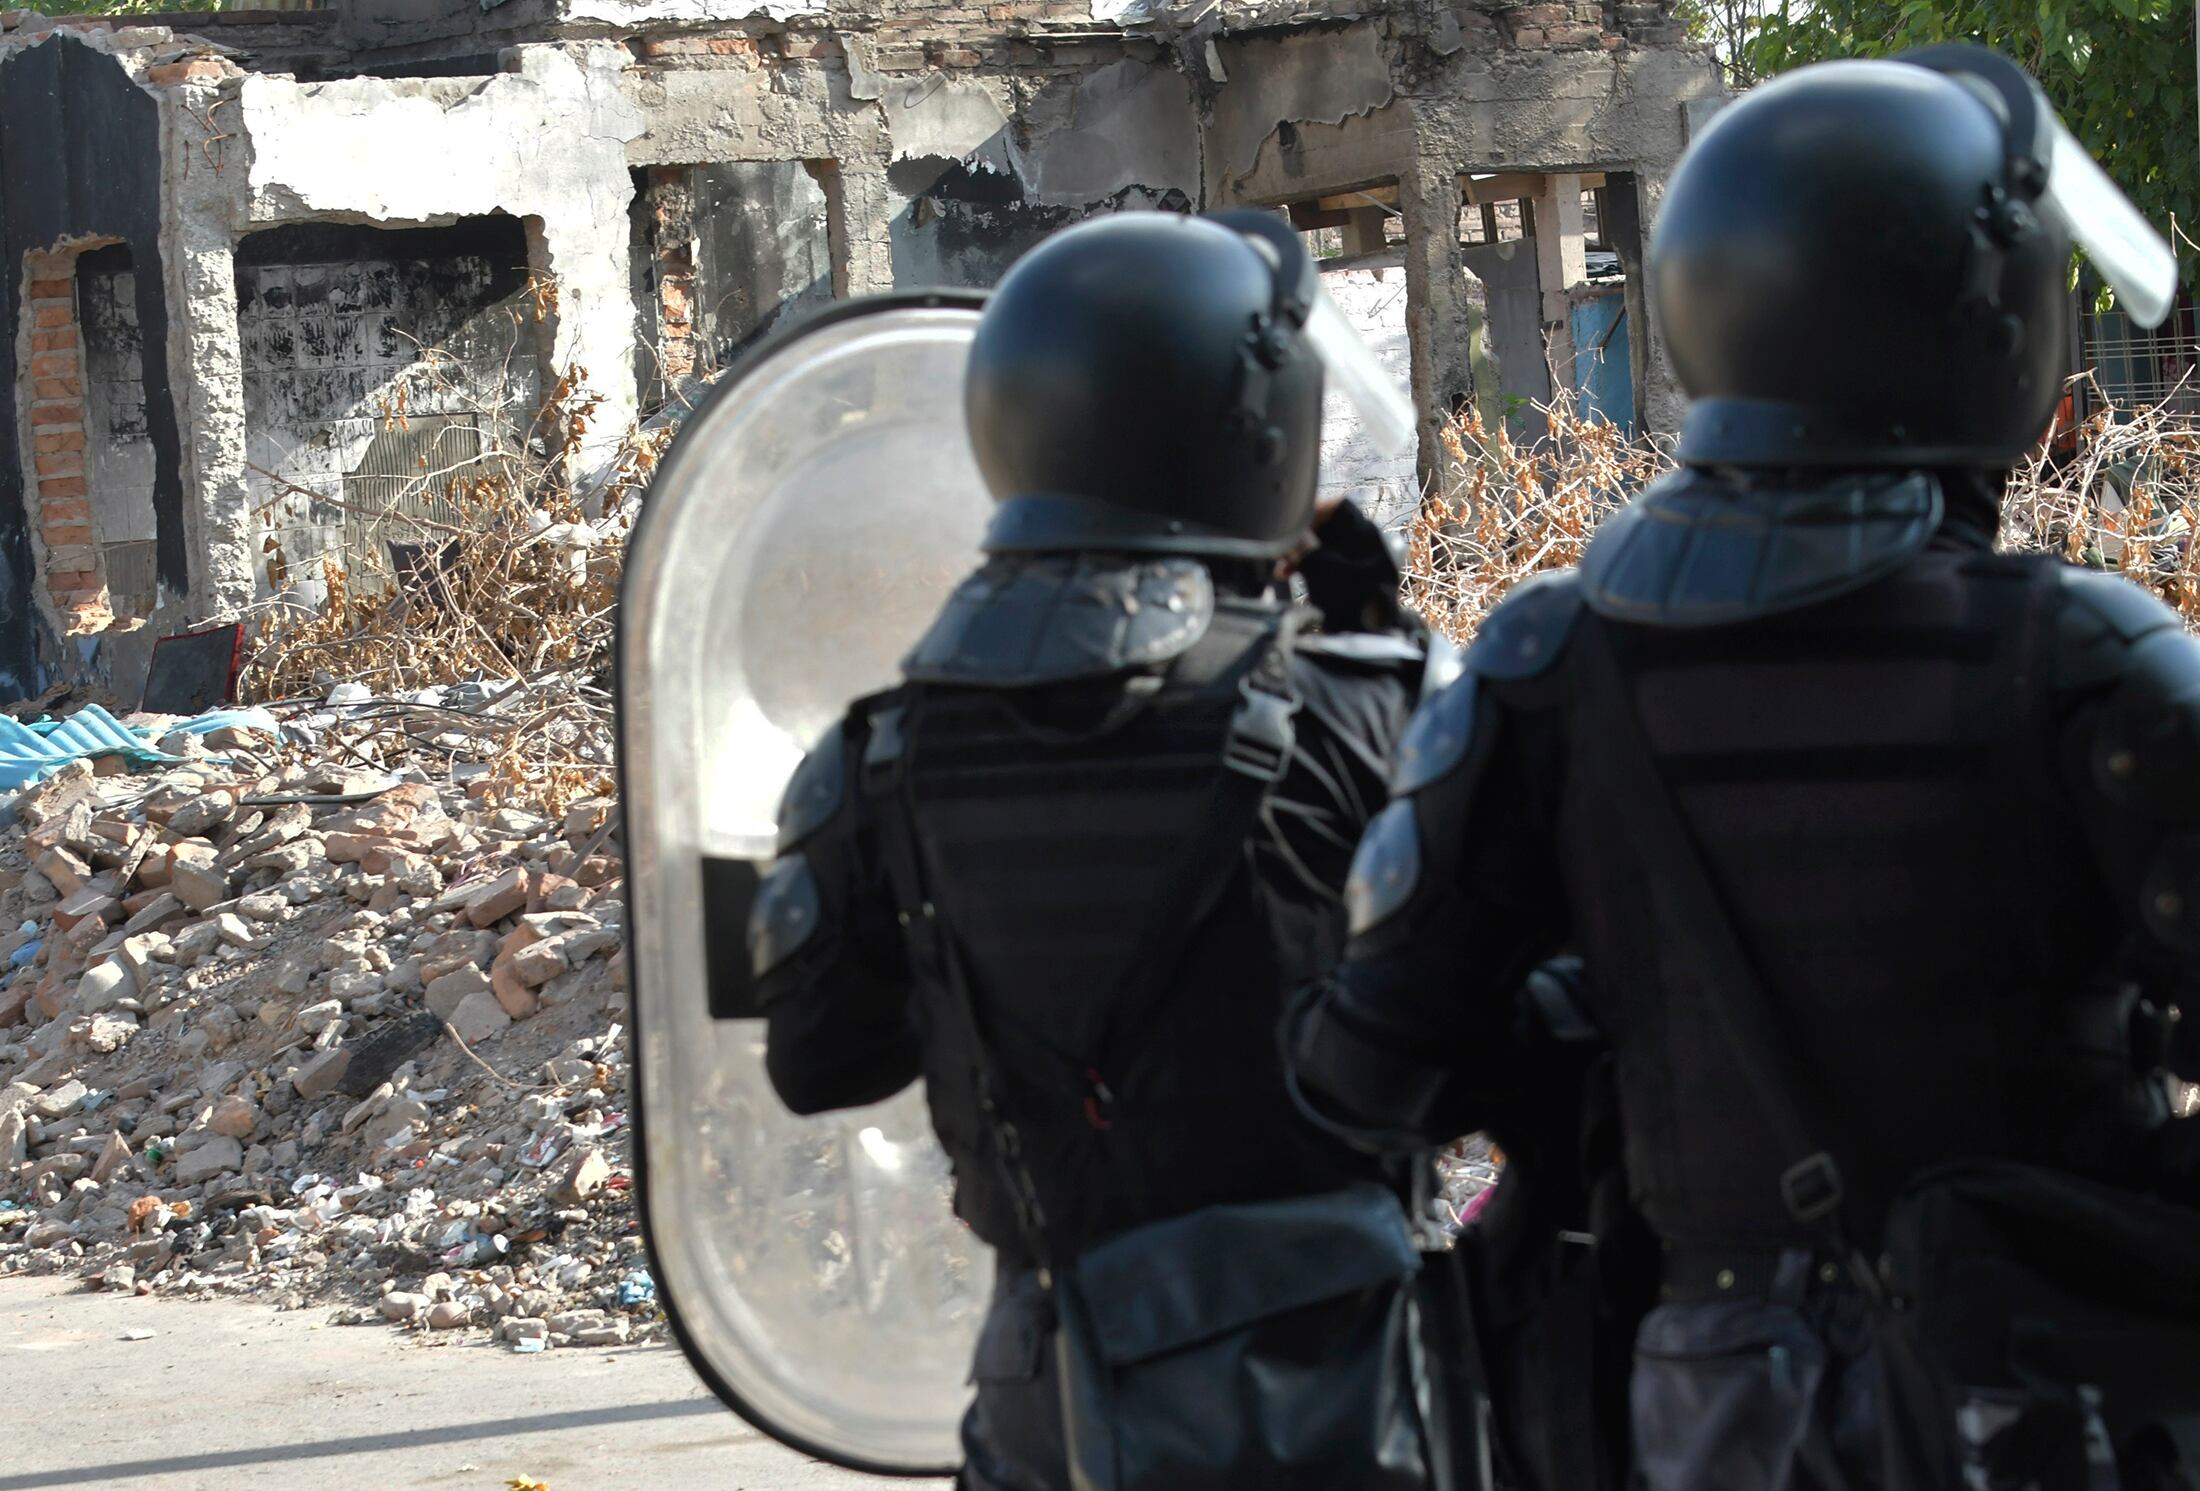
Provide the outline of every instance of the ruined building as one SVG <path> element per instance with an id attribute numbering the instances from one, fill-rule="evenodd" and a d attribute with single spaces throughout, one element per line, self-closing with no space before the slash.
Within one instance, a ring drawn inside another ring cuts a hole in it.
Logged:
<path id="1" fill-rule="evenodd" d="M 1673 395 L 1645 329 L 1639 274 L 1645 220 L 1718 73 L 1652 0 L 416 0 L 338 0 L 331 8 L 216 12 L 146 21 L 0 16 L 0 312 L 15 329 L 16 399 L 1 406 L 0 700 L 76 677 L 134 690 L 153 638 L 313 589 L 323 555 L 355 553 L 399 503 L 432 522 L 432 472 L 463 472 L 501 420 L 574 471 L 792 311 L 826 298 L 902 286 L 990 283 L 1034 239 L 1065 220 L 1104 209 L 1275 205 L 1316 238 L 1354 315 L 1393 341 L 1425 415 L 1420 470 L 1439 460 L 1435 418 L 1471 398 L 1498 418 L 1570 377 L 1617 419 L 1670 427 Z M 1341 431 L 1333 470 L 1411 503 L 1415 473 L 1361 460 Z M 585 429 L 525 426 L 553 390 L 593 408 Z"/>

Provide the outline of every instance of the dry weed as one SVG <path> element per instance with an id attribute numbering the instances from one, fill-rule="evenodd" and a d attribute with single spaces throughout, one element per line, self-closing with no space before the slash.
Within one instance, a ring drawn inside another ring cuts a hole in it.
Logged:
<path id="1" fill-rule="evenodd" d="M 2116 409 L 2096 388 L 2089 400 L 2097 409 L 2076 431 L 2075 453 L 2054 461 L 2043 448 L 2016 474 L 2003 507 L 2001 546 L 2014 551 L 2046 551 L 2091 567 L 2116 570 L 2158 595 L 2180 613 L 2189 629 L 2200 630 L 2200 558 L 2191 540 L 2200 514 L 2200 423 L 2163 405 Z"/>
<path id="2" fill-rule="evenodd" d="M 1582 408 L 1569 392 L 1536 407 L 1546 432 L 1531 445 L 1516 444 L 1505 430 L 1489 431 L 1471 410 L 1443 433 L 1451 460 L 1444 484 L 1426 494 L 1409 533 L 1405 597 L 1438 629 L 1464 642 L 1511 587 L 1531 574 L 1575 565 L 1597 523 L 1675 464 L 1666 441 L 1637 439 Z M 2012 477 L 2003 506 L 2002 549 L 2051 552 L 2077 563 L 2120 572 L 2161 596 L 2200 632 L 2200 555 L 2191 540 L 2200 519 L 2200 422 L 2165 407 L 2116 408 L 2095 388 L 2088 402 L 2097 410 L 2076 431 L 2075 447 L 2055 452 L 2046 441 Z"/>
<path id="3" fill-rule="evenodd" d="M 413 492 L 438 499 L 368 516 L 372 541 L 320 559 L 325 599 L 315 607 L 281 599 L 253 617 L 239 690 L 248 701 L 323 699 L 339 683 L 361 684 L 373 698 L 352 715 L 372 727 L 346 742 L 352 754 L 375 765 L 420 758 L 488 763 L 487 798 L 557 812 L 576 797 L 612 791 L 609 673 L 616 599 L 628 523 L 670 432 L 627 437 L 606 481 L 581 502 L 551 451 L 579 449 L 597 406 L 574 368 L 558 381 L 528 428 L 502 415 L 482 421 L 487 447 L 447 469 L 420 471 Z M 409 697 L 436 686 L 480 685 L 460 707 L 423 706 Z M 421 562 L 396 575 L 383 538 L 411 542 Z M 385 428 L 404 429 L 407 413 L 400 402 L 382 411 Z M 273 535 L 267 542 L 273 580 L 282 581 Z"/>
<path id="4" fill-rule="evenodd" d="M 1602 417 L 1584 410 L 1572 389 L 1534 407 L 1545 429 L 1531 444 L 1519 445 L 1503 427 L 1491 431 L 1472 406 L 1442 432 L 1449 459 L 1444 484 L 1426 494 L 1407 536 L 1406 599 L 1435 628 L 1464 643 L 1513 585 L 1532 574 L 1574 566 L 1597 523 L 1674 464 L 1665 441 L 1635 439 Z"/>

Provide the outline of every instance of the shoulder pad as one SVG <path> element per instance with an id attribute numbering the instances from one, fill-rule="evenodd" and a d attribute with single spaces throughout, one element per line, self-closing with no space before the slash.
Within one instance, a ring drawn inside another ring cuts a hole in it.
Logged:
<path id="1" fill-rule="evenodd" d="M 839 813 L 846 795 L 845 721 L 835 721 L 796 768 L 783 797 L 778 820 L 777 853 L 786 856 Z"/>
<path id="2" fill-rule="evenodd" d="M 1837 476 L 1791 489 L 1744 488 L 1720 473 L 1685 467 L 1667 474 L 1599 525 L 1583 554 L 1581 568 L 1589 606 L 1607 618 L 1656 627 L 1723 626 L 1805 606 L 1858 590 L 1898 568 L 1930 541 L 1942 523 L 1945 501 L 1940 482 L 1927 473 L 1868 472 Z"/>
<path id="3" fill-rule="evenodd" d="M 2113 695 L 2092 741 L 2090 759 L 2095 784 L 2110 801 L 2151 818 L 2185 821 L 2200 817 L 2200 644 L 2177 626 L 2148 633 L 2126 648 Z"/>
<path id="4" fill-rule="evenodd" d="M 1419 832 L 1412 801 L 1401 798 L 1390 803 L 1369 822 L 1354 857 L 1345 890 L 1350 936 L 1358 937 L 1382 925 L 1409 903 L 1419 883 L 1421 872 Z"/>
<path id="5" fill-rule="evenodd" d="M 1422 704 L 1413 716 L 1401 740 L 1392 771 L 1390 788 L 1394 797 L 1407 798 L 1451 772 L 1464 757 L 1473 734 L 1478 686 L 1477 674 L 1468 671 Z"/>
<path id="6" fill-rule="evenodd" d="M 998 555 L 958 587 L 902 666 L 905 677 L 913 681 L 975 687 L 1020 688 L 1095 677 L 1167 663 L 1190 650 L 1206 634 L 1218 606 L 1210 571 L 1192 559 L 1169 557 L 1124 561 L 1088 555 Z"/>
<path id="7" fill-rule="evenodd" d="M 1537 577 L 1517 588 L 1483 623 L 1474 643 L 1457 660 L 1452 680 L 1425 697 L 1401 740 L 1392 773 L 1391 792 L 1399 798 L 1418 792 L 1453 770 L 1465 756 L 1473 736 L 1479 679 L 1520 680 L 1542 673 L 1561 655 L 1582 607 L 1580 590 L 1571 571 Z M 1437 672 L 1436 653 L 1432 647 L 1430 672 Z"/>
<path id="8" fill-rule="evenodd" d="M 786 962 L 817 936 L 823 917 L 817 882 L 805 856 L 796 853 L 781 859 L 763 879 L 751 908 L 746 938 L 753 976 L 759 980 Z"/>
<path id="9" fill-rule="evenodd" d="M 1498 681 L 1535 677 L 1549 668 L 1563 651 L 1584 604 L 1578 572 L 1569 570 L 1538 575 L 1517 586 L 1483 622 L 1465 657 L 1465 670 Z"/>
<path id="10" fill-rule="evenodd" d="M 2081 688 L 2111 680 L 2124 670 L 2132 645 L 2150 634 L 2180 625 L 2177 614 L 2149 591 L 2115 573 L 2066 565 L 2057 565 L 2062 602 L 2058 618 L 2054 683 L 2065 688 Z"/>

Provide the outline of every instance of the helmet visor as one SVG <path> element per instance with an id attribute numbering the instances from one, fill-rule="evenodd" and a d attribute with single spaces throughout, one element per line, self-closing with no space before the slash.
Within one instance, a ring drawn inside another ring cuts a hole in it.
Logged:
<path id="1" fill-rule="evenodd" d="M 2116 294 L 2125 311 L 2141 326 L 2151 328 L 2164 322 L 2175 300 L 2179 267 L 2169 243 L 2151 225 L 2057 117 L 2050 116 L 2051 145 L 2046 187 L 2038 203 L 2039 210 L 2059 221 Z"/>
<path id="2" fill-rule="evenodd" d="M 1413 402 L 1383 368 L 1375 353 L 1355 329 L 1324 287 L 1315 289 L 1303 333 L 1328 377 L 1346 396 L 1360 415 L 1367 440 L 1384 457 L 1403 452 L 1413 439 L 1416 423 Z"/>
<path id="3" fill-rule="evenodd" d="M 1344 394 L 1362 419 L 1365 437 L 1381 456 L 1394 456 L 1405 450 L 1415 434 L 1416 420 L 1412 399 L 1385 371 L 1376 355 L 1324 288 L 1319 269 L 1297 234 L 1278 213 L 1259 209 L 1233 209 L 1209 215 L 1212 220 L 1243 234 L 1268 261 L 1279 278 L 1279 297 L 1289 319 L 1297 321 L 1303 306 L 1305 317 L 1300 329 L 1330 383 Z"/>
<path id="4" fill-rule="evenodd" d="M 2172 248 L 2064 125 L 2039 83 L 2008 57 L 1976 44 L 1954 41 L 1903 53 L 1896 59 L 1946 75 L 1976 94 L 1999 119 L 2010 151 L 2010 190 L 2032 197 L 2037 211 L 2061 226 L 2114 291 L 2127 313 L 2144 328 L 2158 326 L 2167 316 L 2177 295 L 2178 267 Z"/>

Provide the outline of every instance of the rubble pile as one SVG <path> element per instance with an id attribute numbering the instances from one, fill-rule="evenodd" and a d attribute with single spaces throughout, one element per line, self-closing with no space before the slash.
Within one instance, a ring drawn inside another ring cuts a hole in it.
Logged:
<path id="1" fill-rule="evenodd" d="M 128 752 L 75 761 L 16 795 L 0 853 L 0 1271 L 76 1271 L 100 1287 L 150 1294 L 269 1293 L 289 1308 L 334 1301 L 344 1322 L 490 1330 L 518 1350 L 631 1341 L 661 1328 L 627 1193 L 622 887 L 611 801 L 581 797 L 556 815 L 504 804 L 498 775 L 460 761 L 485 712 L 428 694 L 377 701 L 352 685 L 283 720 L 158 736 L 163 761 L 131 769 Z M 130 720 L 148 738 L 173 722 Z"/>

